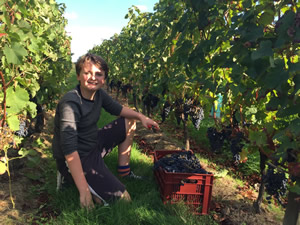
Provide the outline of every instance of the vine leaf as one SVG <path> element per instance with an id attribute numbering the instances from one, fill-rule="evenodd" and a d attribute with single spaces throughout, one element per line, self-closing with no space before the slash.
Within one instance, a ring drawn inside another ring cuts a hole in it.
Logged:
<path id="1" fill-rule="evenodd" d="M 7 121 L 11 130 L 15 131 L 19 129 L 19 121 L 17 116 L 22 110 L 27 109 L 31 114 L 34 117 L 36 113 L 36 104 L 32 102 L 30 102 L 28 92 L 20 87 L 16 86 L 15 91 L 13 87 L 9 87 L 7 90 L 7 112 L 9 116 L 8 115 Z"/>
<path id="2" fill-rule="evenodd" d="M 12 131 L 16 131 L 20 129 L 19 126 L 20 128 L 20 123 L 17 115 L 13 115 L 11 116 L 10 116 L 7 118 L 7 122 L 9 127 Z"/>
<path id="3" fill-rule="evenodd" d="M 256 51 L 252 52 L 251 56 L 252 60 L 256 60 L 266 56 L 273 56 L 272 43 L 271 41 L 262 41 L 260 45 L 260 48 Z"/>
<path id="4" fill-rule="evenodd" d="M 264 146 L 266 144 L 267 138 L 265 133 L 256 131 L 251 131 L 250 129 L 249 134 L 249 139 L 252 141 L 250 142 L 254 142 L 257 146 Z"/>
<path id="5" fill-rule="evenodd" d="M 21 44 L 17 43 L 13 43 L 11 47 L 10 47 L 6 45 L 3 50 L 4 54 L 6 57 L 8 63 L 11 63 L 17 65 L 21 65 L 22 63 L 22 58 L 28 54 L 26 50 Z"/>
<path id="6" fill-rule="evenodd" d="M 8 109 L 6 110 L 10 111 L 7 113 L 12 113 L 16 114 L 23 110 L 26 106 L 29 101 L 29 95 L 27 91 L 17 86 L 15 90 L 15 92 L 13 87 L 9 87 L 7 90 L 7 103 Z"/>

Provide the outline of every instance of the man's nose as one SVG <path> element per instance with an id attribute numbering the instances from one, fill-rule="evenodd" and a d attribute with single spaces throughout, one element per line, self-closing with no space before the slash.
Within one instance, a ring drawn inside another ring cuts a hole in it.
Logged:
<path id="1" fill-rule="evenodd" d="M 95 80 L 95 74 L 91 73 L 91 76 L 90 76 L 92 80 Z"/>

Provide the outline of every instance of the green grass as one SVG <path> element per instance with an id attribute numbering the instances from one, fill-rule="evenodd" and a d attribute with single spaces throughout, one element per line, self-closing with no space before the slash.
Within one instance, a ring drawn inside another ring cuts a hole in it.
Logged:
<path id="1" fill-rule="evenodd" d="M 176 225 L 189 224 L 218 224 L 209 216 L 201 216 L 193 215 L 183 203 L 175 204 L 163 204 L 153 173 L 153 164 L 152 159 L 141 152 L 134 143 L 132 148 L 131 161 L 131 169 L 137 174 L 149 178 L 145 181 L 120 179 L 125 185 L 132 198 L 132 202 L 118 201 L 113 202 L 108 206 L 97 206 L 90 211 L 80 208 L 79 201 L 79 195 L 75 186 L 66 189 L 55 193 L 55 182 L 49 183 L 48 191 L 52 194 L 53 198 L 49 204 L 54 208 L 58 215 L 57 217 L 51 219 L 47 222 L 43 221 L 43 224 L 74 224 L 88 225 L 92 224 L 121 225 L 152 225 L 157 224 L 161 225 L 168 224 Z M 106 163 L 113 173 L 117 175 L 117 149 L 114 149 L 110 155 L 105 158 Z M 97 125 L 101 126 L 113 120 L 116 117 L 110 116 L 107 112 L 102 111 L 101 121 Z M 53 168 L 49 171 L 55 171 L 55 164 L 50 164 Z M 53 175 L 50 175 L 51 179 L 55 179 Z"/>

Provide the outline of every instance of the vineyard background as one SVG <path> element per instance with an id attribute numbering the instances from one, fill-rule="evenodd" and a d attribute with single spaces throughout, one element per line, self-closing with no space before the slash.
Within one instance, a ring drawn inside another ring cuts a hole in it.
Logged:
<path id="1" fill-rule="evenodd" d="M 234 157 L 231 166 L 247 162 L 253 155 L 260 164 L 258 169 L 261 176 L 260 180 L 265 181 L 269 170 L 288 178 L 289 197 L 279 195 L 271 201 L 282 200 L 287 206 L 285 224 L 295 224 L 299 213 L 300 175 L 299 139 L 300 135 L 299 103 L 300 65 L 299 61 L 300 25 L 299 1 L 293 0 L 263 0 L 251 1 L 195 0 L 181 1 L 161 0 L 155 6 L 153 13 L 141 13 L 136 7 L 132 7 L 126 16 L 130 21 L 122 31 L 89 51 L 103 56 L 111 68 L 109 84 L 117 90 L 117 95 L 130 91 L 132 100 L 137 109 L 141 102 L 144 113 L 160 114 L 167 102 L 173 106 L 167 119 L 177 121 L 177 126 L 182 126 L 184 147 L 190 149 L 190 136 L 197 135 L 212 137 L 202 126 L 201 119 L 212 117 L 213 136 L 230 131 L 230 140 L 239 140 L 234 150 L 219 139 L 212 140 L 219 145 L 208 147 L 216 153 L 222 152 L 230 158 Z M 1 131 L 0 150 L 0 174 L 10 174 L 9 166 L 11 161 L 19 158 L 31 156 L 33 150 L 23 147 L 24 140 L 36 132 L 40 132 L 44 125 L 44 111 L 54 107 L 59 96 L 66 91 L 66 77 L 71 69 L 70 39 L 64 31 L 67 22 L 63 16 L 65 6 L 52 0 L 22 0 L 12 1 L 0 1 L 0 65 L 1 87 L 0 98 L 1 106 L 0 127 Z M 265 187 L 269 183 L 261 182 L 258 197 L 254 203 L 255 210 L 259 213 Z M 222 108 L 216 108 L 220 95 L 222 99 Z M 233 155 L 229 156 L 225 151 L 231 148 Z M 195 126 L 200 131 L 191 131 L 191 126 Z M 10 193 L 11 200 L 14 208 L 12 193 Z"/>

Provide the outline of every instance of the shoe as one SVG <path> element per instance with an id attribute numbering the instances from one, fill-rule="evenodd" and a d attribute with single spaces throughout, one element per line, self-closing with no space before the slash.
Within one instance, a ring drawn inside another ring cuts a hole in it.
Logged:
<path id="1" fill-rule="evenodd" d="M 56 191 L 58 191 L 69 187 L 74 184 L 73 180 L 70 180 L 71 177 L 67 177 L 70 179 L 68 179 L 62 175 L 58 170 L 57 172 L 57 182 Z"/>

